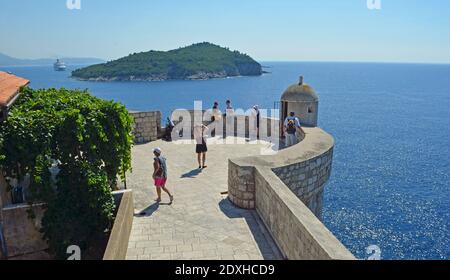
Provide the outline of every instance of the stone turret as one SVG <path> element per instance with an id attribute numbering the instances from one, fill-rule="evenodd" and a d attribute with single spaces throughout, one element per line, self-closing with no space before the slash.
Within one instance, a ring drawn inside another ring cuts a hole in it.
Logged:
<path id="1" fill-rule="evenodd" d="M 280 120 L 283 121 L 291 112 L 295 112 L 296 116 L 300 118 L 301 124 L 308 127 L 317 127 L 318 121 L 319 98 L 318 96 L 312 87 L 304 83 L 304 78 L 302 75 L 299 80 L 299 83 L 291 85 L 283 94 L 281 98 L 281 113 Z"/>

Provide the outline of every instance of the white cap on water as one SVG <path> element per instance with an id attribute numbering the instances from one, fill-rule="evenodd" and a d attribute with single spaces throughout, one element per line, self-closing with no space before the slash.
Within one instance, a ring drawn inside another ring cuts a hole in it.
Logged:
<path id="1" fill-rule="evenodd" d="M 154 148 L 153 151 L 155 153 L 161 154 L 162 152 L 161 148 Z"/>

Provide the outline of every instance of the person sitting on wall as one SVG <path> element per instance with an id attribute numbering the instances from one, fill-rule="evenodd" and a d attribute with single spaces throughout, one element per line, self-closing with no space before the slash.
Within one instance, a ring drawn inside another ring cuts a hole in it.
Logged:
<path id="1" fill-rule="evenodd" d="M 289 118 L 288 116 L 284 122 L 284 131 L 286 138 L 286 147 L 289 147 L 294 145 L 298 143 L 298 131 L 303 132 L 301 133 L 306 134 L 301 126 L 299 118 L 296 117 L 294 112 L 291 112 Z"/>

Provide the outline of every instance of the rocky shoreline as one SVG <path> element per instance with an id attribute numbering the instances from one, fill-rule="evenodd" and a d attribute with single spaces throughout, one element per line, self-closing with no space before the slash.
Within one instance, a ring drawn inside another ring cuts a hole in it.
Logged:
<path id="1" fill-rule="evenodd" d="M 72 76 L 71 78 L 81 81 L 102 82 L 134 82 L 132 81 L 141 82 L 153 82 L 175 80 L 196 81 L 203 80 L 220 79 L 236 77 L 241 77 L 244 75 L 229 75 L 224 71 L 215 73 L 209 72 L 200 72 L 190 76 L 183 78 L 172 78 L 167 75 L 153 75 L 146 77 L 126 76 L 128 77 L 107 77 L 85 78 L 76 77 Z"/>

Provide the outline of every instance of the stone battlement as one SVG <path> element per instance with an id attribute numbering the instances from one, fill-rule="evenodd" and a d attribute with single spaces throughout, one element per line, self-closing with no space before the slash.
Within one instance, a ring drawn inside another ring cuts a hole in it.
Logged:
<path id="1" fill-rule="evenodd" d="M 277 152 L 272 155 L 264 155 L 229 159 L 228 168 L 228 197 L 231 202 L 242 209 L 255 209 L 285 258 L 292 259 L 345 259 L 350 260 L 355 258 L 325 226 L 320 220 L 323 206 L 323 194 L 326 183 L 331 175 L 334 144 L 334 138 L 321 129 L 315 128 L 303 128 L 307 134 L 302 136 L 299 144 Z M 152 141 L 165 130 L 160 126 L 161 112 L 140 112 L 132 113 L 137 122 L 135 134 L 137 140 Z M 251 121 L 248 116 L 234 117 L 231 135 L 237 137 L 250 137 L 252 128 Z M 278 136 L 279 120 L 261 118 L 262 129 L 274 133 Z M 182 128 L 187 131 L 193 128 L 195 111 L 190 111 L 184 117 L 184 121 L 190 118 Z M 228 127 L 224 121 L 224 134 Z M 206 124 L 210 124 L 207 119 L 202 119 Z M 239 131 L 245 132 L 240 135 Z"/>
<path id="2" fill-rule="evenodd" d="M 135 143 L 140 144 L 149 142 L 157 140 L 161 129 L 161 112 L 157 111 L 151 112 L 130 112 L 134 119 L 133 133 L 135 138 Z"/>
<path id="3" fill-rule="evenodd" d="M 256 209 L 261 218 L 269 230 L 280 249 L 288 259 L 354 259 L 354 257 L 320 221 L 324 187 L 331 174 L 334 140 L 331 136 L 319 128 L 305 128 L 306 135 L 302 142 L 296 145 L 269 156 L 256 156 L 229 160 L 229 199 L 237 206 L 247 209 Z"/>

